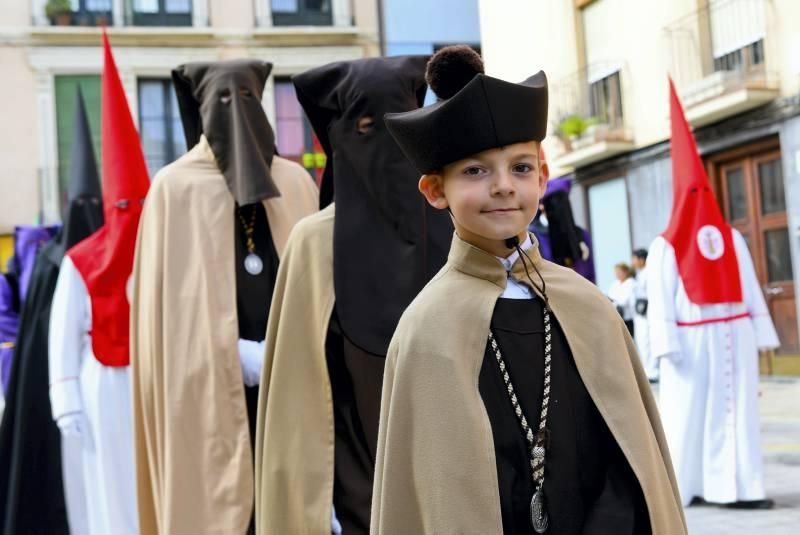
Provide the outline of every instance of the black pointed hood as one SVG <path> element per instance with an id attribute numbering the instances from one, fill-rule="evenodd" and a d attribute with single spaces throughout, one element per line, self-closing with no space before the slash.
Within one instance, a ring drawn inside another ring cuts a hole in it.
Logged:
<path id="1" fill-rule="evenodd" d="M 64 215 L 62 228 L 52 244 L 42 251 L 55 263 L 60 264 L 65 252 L 92 234 L 102 226 L 104 222 L 101 187 L 85 105 L 80 88 L 76 92 L 73 122 L 72 144 L 70 159 L 67 205 Z"/>
<path id="2" fill-rule="evenodd" d="M 453 227 L 447 214 L 430 208 L 417 189 L 418 174 L 389 134 L 381 119 L 387 113 L 414 110 L 422 106 L 427 88 L 424 77 L 427 56 L 404 56 L 331 63 L 293 77 L 298 97 L 327 155 L 327 162 L 322 182 L 321 203 L 326 204 L 335 198 L 336 212 L 334 227 L 334 281 L 337 313 L 344 335 L 355 345 L 372 354 L 385 355 L 390 340 L 402 312 L 421 289 L 445 262 Z"/>

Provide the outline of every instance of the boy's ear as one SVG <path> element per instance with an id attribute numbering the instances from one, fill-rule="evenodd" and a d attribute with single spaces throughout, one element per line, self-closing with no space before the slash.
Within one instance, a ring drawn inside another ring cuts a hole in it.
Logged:
<path id="1" fill-rule="evenodd" d="M 541 195 L 544 195 L 546 188 L 550 175 L 549 167 L 546 160 L 544 151 L 541 144 L 539 146 L 539 165 L 540 171 L 539 178 Z"/>
<path id="2" fill-rule="evenodd" d="M 439 174 L 426 174 L 421 176 L 418 186 L 419 190 L 424 196 L 430 205 L 438 209 L 445 209 L 450 206 L 444 194 L 443 183 L 443 176 Z"/>

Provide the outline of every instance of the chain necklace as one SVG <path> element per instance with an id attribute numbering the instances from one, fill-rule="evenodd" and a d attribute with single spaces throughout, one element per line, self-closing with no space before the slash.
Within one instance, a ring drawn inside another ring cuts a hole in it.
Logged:
<path id="1" fill-rule="evenodd" d="M 255 223 L 257 210 L 257 206 L 253 205 L 249 224 L 246 222 L 241 213 L 241 207 L 237 210 L 237 214 L 245 232 L 246 238 L 246 244 L 248 253 L 244 261 L 245 270 L 251 275 L 255 276 L 260 274 L 263 269 L 263 260 L 255 253 L 255 243 L 253 238 L 255 227 Z"/>
<path id="2" fill-rule="evenodd" d="M 538 430 L 535 434 L 529 425 L 520 405 L 505 362 L 496 339 L 491 330 L 488 337 L 505 384 L 515 413 L 528 443 L 528 447 L 532 478 L 534 483 L 535 489 L 530 506 L 531 523 L 534 530 L 538 533 L 544 533 L 549 528 L 549 516 L 546 509 L 545 498 L 543 490 L 545 457 L 546 452 L 547 420 L 549 404 L 551 380 L 551 319 L 548 305 L 545 301 L 543 310 L 544 326 L 544 386 L 539 426 Z"/>

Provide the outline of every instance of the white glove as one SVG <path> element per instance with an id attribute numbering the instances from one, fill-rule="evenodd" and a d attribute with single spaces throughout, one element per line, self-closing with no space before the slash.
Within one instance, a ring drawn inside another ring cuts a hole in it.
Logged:
<path id="1" fill-rule="evenodd" d="M 581 241 L 580 243 L 579 241 L 579 246 L 581 253 L 581 258 L 583 261 L 587 261 L 590 255 L 590 251 L 588 247 L 585 242 Z"/>
<path id="2" fill-rule="evenodd" d="M 80 438 L 87 432 L 85 417 L 83 412 L 73 412 L 59 417 L 56 423 L 61 432 L 62 436 L 67 437 L 75 437 Z"/>
<path id="3" fill-rule="evenodd" d="M 244 384 L 251 387 L 259 384 L 263 362 L 265 347 L 265 341 L 258 342 L 247 340 L 239 339 L 238 346 L 240 361 Z"/>
<path id="4" fill-rule="evenodd" d="M 331 527 L 332 535 L 342 535 L 342 527 L 336 515 L 334 506 L 332 506 L 332 510 Z"/>

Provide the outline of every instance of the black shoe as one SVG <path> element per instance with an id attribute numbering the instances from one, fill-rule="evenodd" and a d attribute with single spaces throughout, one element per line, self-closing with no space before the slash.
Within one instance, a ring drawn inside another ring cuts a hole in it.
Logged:
<path id="1" fill-rule="evenodd" d="M 732 509 L 755 510 L 767 510 L 772 509 L 776 506 L 774 500 L 768 499 L 764 499 L 760 500 L 738 501 L 735 502 L 724 504 L 724 507 Z"/>
<path id="2" fill-rule="evenodd" d="M 649 383 L 652 384 L 658 384 L 659 382 L 659 378 L 655 377 L 657 378 L 648 378 Z"/>
<path id="3" fill-rule="evenodd" d="M 700 506 L 711 505 L 706 500 L 701 497 L 697 496 L 693 497 L 689 504 L 689 506 Z"/>

